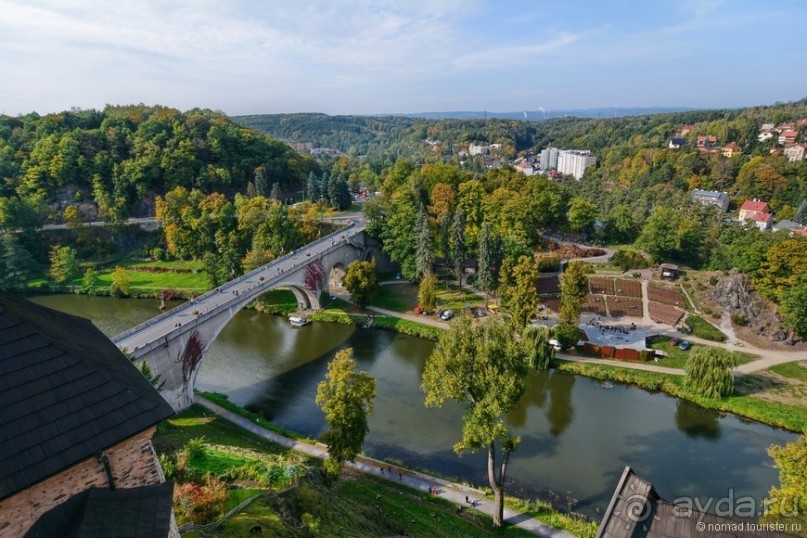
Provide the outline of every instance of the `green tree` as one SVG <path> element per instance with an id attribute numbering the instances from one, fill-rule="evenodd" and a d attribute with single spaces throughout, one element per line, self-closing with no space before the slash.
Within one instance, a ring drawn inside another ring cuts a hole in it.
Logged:
<path id="1" fill-rule="evenodd" d="M 418 294 L 419 305 L 427 312 L 431 312 L 434 311 L 436 304 L 436 292 L 437 280 L 434 274 L 430 270 L 423 275 L 419 285 Z"/>
<path id="2" fill-rule="evenodd" d="M 637 241 L 637 245 L 649 254 L 653 262 L 657 263 L 677 256 L 678 250 L 678 217 L 674 210 L 658 205 L 647 220 Z"/>
<path id="3" fill-rule="evenodd" d="M 462 290 L 462 279 L 467 249 L 465 232 L 466 228 L 464 214 L 462 210 L 455 211 L 450 230 L 449 247 L 455 277 L 457 280 L 458 289 Z"/>
<path id="4" fill-rule="evenodd" d="M 534 370 L 545 370 L 549 368 L 551 361 L 554 357 L 554 347 L 549 344 L 550 334 L 550 328 L 543 326 L 526 326 L 522 333 L 522 341 L 521 343 L 525 353 L 525 359 L 529 367 Z"/>
<path id="5" fill-rule="evenodd" d="M 63 217 L 68 227 L 68 228 L 75 229 L 79 227 L 82 221 L 81 215 L 77 207 L 73 205 L 68 205 L 65 209 L 63 213 Z"/>
<path id="6" fill-rule="evenodd" d="M 282 195 L 281 192 L 280 186 L 277 182 L 273 182 L 272 185 L 271 190 L 269 196 L 272 200 L 279 201 L 280 201 Z"/>
<path id="7" fill-rule="evenodd" d="M 800 238 L 792 238 L 777 244 L 768 249 L 761 264 L 756 281 L 755 281 L 762 293 L 772 299 L 777 300 L 785 290 L 796 285 L 801 275 L 807 272 L 807 240 Z"/>
<path id="8" fill-rule="evenodd" d="M 375 260 L 369 261 L 361 261 L 357 260 L 348 265 L 343 281 L 345 286 L 351 295 L 351 299 L 357 304 L 362 307 L 366 306 L 372 299 L 376 292 L 378 287 L 378 278 Z"/>
<path id="9" fill-rule="evenodd" d="M 317 202 L 320 197 L 320 192 L 319 187 L 320 183 L 313 171 L 309 173 L 306 185 L 306 199 L 312 202 Z"/>
<path id="10" fill-rule="evenodd" d="M 582 309 L 582 305 L 588 292 L 588 279 L 587 275 L 590 271 L 590 265 L 584 262 L 571 262 L 564 273 L 561 283 L 561 303 L 556 333 L 556 337 L 561 346 L 565 349 L 576 345 L 579 339 L 579 320 Z"/>
<path id="11" fill-rule="evenodd" d="M 37 271 L 37 264 L 30 253 L 20 242 L 16 234 L 10 233 L 5 233 L 0 238 L 0 287 L 7 289 L 11 289 L 23 287 Z"/>
<path id="12" fill-rule="evenodd" d="M 124 267 L 120 266 L 116 266 L 112 273 L 112 284 L 111 282 L 112 295 L 118 297 L 131 295 L 131 281 L 128 273 Z"/>
<path id="13" fill-rule="evenodd" d="M 514 324 L 520 327 L 526 326 L 535 314 L 537 310 L 538 301 L 537 296 L 537 288 L 538 270 L 534 257 L 525 255 L 514 261 L 510 258 L 506 259 L 503 265 L 501 275 L 501 281 L 499 289 L 502 306 L 506 308 L 512 317 Z"/>
<path id="14" fill-rule="evenodd" d="M 599 213 L 598 207 L 591 202 L 582 198 L 573 198 L 570 203 L 567 215 L 567 221 L 571 230 L 578 232 L 589 232 L 593 226 L 593 224 Z"/>
<path id="15" fill-rule="evenodd" d="M 81 291 L 85 293 L 90 293 L 95 286 L 97 281 L 97 275 L 92 267 L 88 267 L 85 272 L 82 278 Z"/>
<path id="16" fill-rule="evenodd" d="M 786 288 L 780 293 L 779 312 L 783 324 L 787 327 L 791 329 L 803 339 L 807 339 L 807 272 L 802 272 L 799 276 L 796 284 Z"/>
<path id="17" fill-rule="evenodd" d="M 807 526 L 807 472 L 807 435 L 803 435 L 794 441 L 784 446 L 773 445 L 768 450 L 768 454 L 773 458 L 775 467 L 779 470 L 779 487 L 772 486 L 765 501 L 766 511 L 761 521 L 765 523 L 787 523 L 790 529 L 794 528 L 794 524 L 799 524 L 804 532 Z"/>
<path id="18" fill-rule="evenodd" d="M 382 225 L 381 238 L 383 242 L 383 250 L 389 254 L 390 258 L 401 266 L 401 273 L 406 280 L 417 281 L 416 244 L 417 246 L 416 231 L 414 224 L 417 220 L 418 210 L 420 203 L 417 192 L 409 188 L 404 188 L 393 193 L 386 209 L 386 216 L 383 220 Z"/>
<path id="19" fill-rule="evenodd" d="M 499 275 L 503 260 L 503 243 L 500 235 L 491 229 L 490 222 L 484 221 L 480 230 L 479 241 L 478 270 L 478 275 L 479 287 L 486 294 L 485 298 L 487 304 L 488 294 L 494 292 L 498 289 Z"/>
<path id="20" fill-rule="evenodd" d="M 807 200 L 802 200 L 794 217 L 793 220 L 795 222 L 802 225 L 807 225 Z"/>
<path id="21" fill-rule="evenodd" d="M 434 258 L 431 232 L 429 224 L 428 216 L 423 205 L 421 204 L 417 222 L 417 242 L 416 249 L 417 277 L 421 278 L 426 274 L 432 271 L 434 262 Z"/>
<path id="22" fill-rule="evenodd" d="M 61 247 L 55 244 L 51 249 L 49 258 L 50 264 L 49 274 L 56 284 L 61 284 L 73 278 L 78 271 L 79 266 L 76 257 L 76 250 L 70 246 Z"/>
<path id="23" fill-rule="evenodd" d="M 268 197 L 270 194 L 270 187 L 268 178 L 267 178 L 265 169 L 262 167 L 260 167 L 255 170 L 253 178 L 256 196 Z"/>
<path id="24" fill-rule="evenodd" d="M 448 400 L 455 400 L 464 407 L 462 439 L 453 446 L 457 454 L 486 450 L 488 454 L 488 479 L 494 494 L 495 507 L 493 517 L 494 525 L 501 526 L 503 521 L 504 486 L 510 455 L 520 444 L 520 438 L 512 434 L 505 422 L 508 413 L 516 407 L 525 391 L 526 377 L 529 371 L 523 350 L 516 341 L 512 328 L 503 318 L 495 318 L 473 327 L 468 316 L 462 316 L 450 324 L 449 329 L 441 334 L 436 347 L 426 364 L 422 379 L 422 387 L 426 395 L 425 402 L 427 407 L 441 406 Z"/>
<path id="25" fill-rule="evenodd" d="M 686 364 L 685 384 L 689 389 L 702 396 L 709 398 L 719 398 L 730 395 L 733 391 L 734 383 L 732 368 L 737 365 L 737 358 L 734 353 L 720 348 L 705 346 L 696 346 L 692 350 Z"/>
<path id="26" fill-rule="evenodd" d="M 636 240 L 639 230 L 638 226 L 633 216 L 633 212 L 630 206 L 622 204 L 616 206 L 609 211 L 604 224 L 604 231 L 606 239 L 610 242 L 621 243 L 631 243 Z"/>
<path id="27" fill-rule="evenodd" d="M 332 475 L 338 474 L 344 461 L 353 461 L 360 451 L 364 439 L 369 429 L 366 417 L 373 412 L 373 402 L 376 392 L 376 380 L 365 372 L 356 372 L 357 364 L 352 357 L 353 350 L 350 348 L 339 351 L 329 364 L 326 379 L 320 382 L 317 389 L 316 402 L 324 413 L 330 430 L 322 436 L 329 449 L 329 454 L 325 464 L 326 470 Z"/>

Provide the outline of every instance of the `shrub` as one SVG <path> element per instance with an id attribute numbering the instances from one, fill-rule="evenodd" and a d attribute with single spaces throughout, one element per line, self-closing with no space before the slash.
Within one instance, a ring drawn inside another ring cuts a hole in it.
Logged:
<path id="1" fill-rule="evenodd" d="M 704 306 L 702 309 L 703 313 L 709 315 L 713 313 L 713 310 L 707 306 Z"/>
<path id="2" fill-rule="evenodd" d="M 166 260 L 166 252 L 163 248 L 159 247 L 155 247 L 151 252 L 152 257 L 157 260 L 162 261 Z"/>
<path id="3" fill-rule="evenodd" d="M 731 318 L 732 323 L 738 326 L 747 326 L 749 322 L 748 318 L 745 315 L 741 314 L 733 314 L 732 313 Z"/>
<path id="4" fill-rule="evenodd" d="M 717 277 L 713 276 L 712 275 L 709 279 L 709 284 L 713 286 L 717 285 L 718 281 Z"/>
<path id="5" fill-rule="evenodd" d="M 227 499 L 226 485 L 221 481 L 209 474 L 204 478 L 204 484 L 185 483 L 177 485 L 174 490 L 174 511 L 180 524 L 190 521 L 196 523 L 210 522 L 221 512 L 221 508 Z"/>
<path id="6" fill-rule="evenodd" d="M 560 267 L 560 258 L 556 256 L 546 256 L 538 259 L 537 263 L 538 271 L 541 272 L 555 272 L 559 271 Z"/>
<path id="7" fill-rule="evenodd" d="M 641 269 L 649 266 L 649 261 L 642 256 L 639 252 L 623 250 L 617 250 L 612 259 L 612 263 L 624 271 L 632 269 Z"/>
<path id="8" fill-rule="evenodd" d="M 191 461 L 195 461 L 199 459 L 204 458 L 205 454 L 205 438 L 203 436 L 191 439 L 190 438 L 185 447 L 186 452 L 187 450 L 188 459 Z"/>

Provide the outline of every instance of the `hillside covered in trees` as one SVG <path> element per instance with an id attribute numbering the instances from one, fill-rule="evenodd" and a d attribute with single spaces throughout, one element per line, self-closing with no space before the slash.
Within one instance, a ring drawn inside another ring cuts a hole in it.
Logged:
<path id="1" fill-rule="evenodd" d="M 229 195 L 246 190 L 247 183 L 263 176 L 263 187 L 258 180 L 255 188 L 263 188 L 266 196 L 275 182 L 283 193 L 297 192 L 311 171 L 319 171 L 316 161 L 293 152 L 285 143 L 235 124 L 221 113 L 196 109 L 183 113 L 167 107 L 108 106 L 103 110 L 75 110 L 43 116 L 34 113 L 19 117 L 0 116 L 0 227 L 34 225 L 61 216 L 59 212 L 69 205 L 77 207 L 85 220 L 97 217 L 117 222 L 131 216 L 154 215 L 153 198 L 177 187 L 195 188 L 205 193 L 220 192 Z"/>

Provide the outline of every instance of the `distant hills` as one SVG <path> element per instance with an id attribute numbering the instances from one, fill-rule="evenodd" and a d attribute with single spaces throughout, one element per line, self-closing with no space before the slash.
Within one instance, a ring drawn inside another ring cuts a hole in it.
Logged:
<path id="1" fill-rule="evenodd" d="M 572 117 L 585 118 L 611 118 L 629 116 L 634 116 L 691 111 L 700 109 L 690 107 L 604 107 L 600 108 L 546 110 L 542 109 L 514 112 L 464 111 L 430 112 L 389 114 L 375 114 L 370 116 L 394 116 L 433 119 L 457 119 L 461 120 L 472 119 L 506 119 L 538 121 L 554 118 Z"/>

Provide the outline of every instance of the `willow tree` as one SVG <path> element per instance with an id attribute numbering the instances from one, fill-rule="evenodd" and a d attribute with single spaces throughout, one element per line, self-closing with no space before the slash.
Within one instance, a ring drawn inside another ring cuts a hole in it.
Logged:
<path id="1" fill-rule="evenodd" d="M 441 333 L 437 346 L 427 362 L 422 379 L 422 388 L 426 394 L 425 403 L 428 407 L 441 406 L 448 400 L 455 400 L 464 406 L 462 439 L 453 446 L 457 454 L 487 450 L 488 454 L 487 466 L 489 482 L 495 497 L 494 524 L 501 527 L 503 519 L 504 484 L 510 455 L 519 446 L 520 438 L 511 432 L 505 422 L 505 418 L 518 404 L 525 391 L 529 368 L 524 347 L 516 340 L 512 327 L 502 318 L 495 318 L 473 327 L 468 316 L 462 316 L 451 323 L 449 330 Z"/>
<path id="2" fill-rule="evenodd" d="M 332 474 L 337 474 L 345 461 L 353 461 L 361 449 L 364 438 L 369 430 L 367 416 L 372 413 L 376 389 L 375 379 L 365 372 L 356 372 L 357 364 L 352 357 L 352 348 L 338 351 L 333 360 L 329 363 L 326 378 L 317 387 L 316 403 L 323 411 L 330 430 L 322 436 L 329 448 L 329 454 L 325 464 L 326 470 Z"/>
<path id="3" fill-rule="evenodd" d="M 686 363 L 685 385 L 696 393 L 709 398 L 719 398 L 729 395 L 733 392 L 734 382 L 732 368 L 737 365 L 737 359 L 735 353 L 719 348 L 704 346 L 698 346 L 692 349 L 691 354 Z"/>

